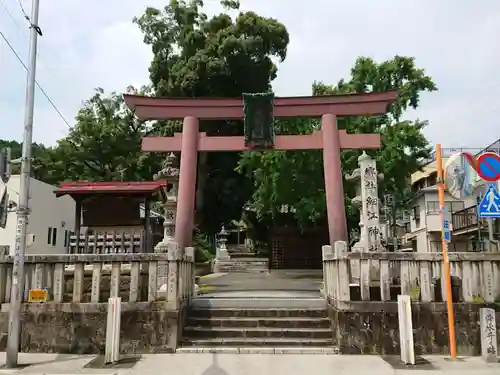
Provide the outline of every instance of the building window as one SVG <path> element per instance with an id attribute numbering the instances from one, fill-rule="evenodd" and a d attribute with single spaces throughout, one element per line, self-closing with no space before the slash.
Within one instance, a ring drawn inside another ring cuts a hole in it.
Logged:
<path id="1" fill-rule="evenodd" d="M 412 208 L 414 220 L 420 220 L 420 207 L 418 206 L 416 206 Z"/>
<path id="2" fill-rule="evenodd" d="M 452 201 L 454 202 L 447 201 L 449 202 L 445 202 L 445 206 L 449 214 L 459 211 L 463 209 L 464 209 L 464 202 L 460 201 Z M 428 201 L 427 204 L 427 214 L 439 214 L 440 212 L 440 206 L 439 201 Z"/>
<path id="3" fill-rule="evenodd" d="M 52 246 L 56 246 L 57 240 L 57 228 L 52 228 Z"/>
<path id="4" fill-rule="evenodd" d="M 462 201 L 458 201 L 454 202 L 446 202 L 445 204 L 447 207 L 450 213 L 453 213 L 461 210 L 465 208 L 465 203 Z"/>
<path id="5" fill-rule="evenodd" d="M 437 183 L 437 172 L 432 172 L 427 179 L 427 185 L 428 187 L 435 186 Z"/>
<path id="6" fill-rule="evenodd" d="M 427 214 L 436 214 L 440 213 L 440 206 L 439 201 L 428 201 L 427 204 Z"/>
<path id="7" fill-rule="evenodd" d="M 57 240 L 57 228 L 53 228 L 49 227 L 48 230 L 47 240 L 47 244 L 54 246 L 56 246 Z"/>
<path id="8" fill-rule="evenodd" d="M 68 246 L 69 232 L 70 231 L 66 230 L 64 232 L 64 247 L 67 247 Z"/>

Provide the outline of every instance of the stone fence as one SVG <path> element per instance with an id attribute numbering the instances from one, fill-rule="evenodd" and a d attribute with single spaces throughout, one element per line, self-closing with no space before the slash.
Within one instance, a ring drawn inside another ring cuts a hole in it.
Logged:
<path id="1" fill-rule="evenodd" d="M 166 253 L 31 255 L 25 257 L 24 280 L 24 302 L 22 310 L 22 329 L 21 348 L 25 351 L 80 353 L 103 353 L 105 338 L 107 301 L 109 297 L 122 297 L 121 351 L 125 353 L 173 351 L 177 345 L 186 307 L 194 291 L 194 248 L 186 248 L 184 254 L 173 248 Z M 0 255 L 0 302 L 2 307 L 0 315 L 0 351 L 5 349 L 11 285 L 13 281 L 13 257 Z M 30 290 L 47 290 L 48 300 L 44 302 L 28 302 Z"/>
<path id="2" fill-rule="evenodd" d="M 159 300 L 175 303 L 192 295 L 194 288 L 192 273 L 193 260 L 183 257 L 164 253 L 136 254 L 82 254 L 60 255 L 30 255 L 25 257 L 24 299 L 27 303 L 30 289 L 46 289 L 48 293 L 48 302 L 61 303 L 94 303 L 107 302 L 108 297 L 121 297 L 124 302 L 153 302 Z M 0 303 L 9 303 L 13 260 L 11 256 L 0 258 Z M 170 284 L 164 293 L 160 293 L 158 278 L 158 265 L 165 261 L 168 265 L 168 280 Z"/>
<path id="3" fill-rule="evenodd" d="M 446 302 L 443 254 L 439 253 L 348 252 L 345 243 L 338 241 L 333 252 L 330 246 L 323 246 L 323 256 L 325 276 L 325 293 L 329 299 L 342 302 L 355 301 L 396 301 L 399 294 L 409 295 L 413 301 L 428 302 Z M 500 253 L 471 253 L 448 253 L 452 280 L 453 302 L 470 302 L 493 303 L 500 297 Z"/>
<path id="4" fill-rule="evenodd" d="M 329 305 L 331 319 L 334 323 L 334 338 L 342 353 L 357 354 L 399 354 L 399 337 L 397 295 L 409 295 L 411 299 L 413 327 L 425 327 L 425 329 L 414 330 L 415 354 L 448 354 L 448 335 L 443 253 L 353 252 L 348 252 L 346 243 L 339 241 L 333 247 L 323 246 L 324 293 Z M 500 253 L 469 253 L 448 253 L 450 266 L 457 338 L 457 346 L 459 355 L 480 355 L 480 342 L 479 309 L 486 306 L 492 308 L 500 314 L 498 299 L 500 295 Z"/>

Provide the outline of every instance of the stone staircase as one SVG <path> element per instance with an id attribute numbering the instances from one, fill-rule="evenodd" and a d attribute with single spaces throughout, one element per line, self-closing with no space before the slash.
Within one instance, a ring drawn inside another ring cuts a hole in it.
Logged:
<path id="1" fill-rule="evenodd" d="M 228 253 L 232 259 L 235 258 L 253 258 L 255 257 L 255 253 L 251 251 L 251 249 L 244 245 L 238 245 L 228 244 L 227 247 Z"/>
<path id="2" fill-rule="evenodd" d="M 228 245 L 228 253 L 231 259 L 227 260 L 218 260 L 215 264 L 215 271 L 227 273 L 234 272 L 240 273 L 253 272 L 259 273 L 268 271 L 268 266 L 269 260 L 266 258 L 258 257 L 246 247 L 243 245 Z"/>
<path id="3" fill-rule="evenodd" d="M 234 258 L 226 261 L 216 261 L 215 266 L 215 272 L 222 272 L 227 273 L 234 272 L 242 273 L 251 272 L 255 272 L 260 273 L 268 271 L 268 258 Z"/>
<path id="4" fill-rule="evenodd" d="M 203 298 L 195 301 L 188 314 L 183 332 L 182 347 L 180 351 L 195 351 L 199 349 L 208 349 L 224 351 L 230 348 L 256 348 L 260 347 L 273 348 L 303 348 L 319 351 L 323 354 L 334 354 L 338 351 L 333 347 L 331 322 L 328 316 L 324 300 L 317 298 L 312 299 L 266 298 L 249 299 L 229 298 Z"/>

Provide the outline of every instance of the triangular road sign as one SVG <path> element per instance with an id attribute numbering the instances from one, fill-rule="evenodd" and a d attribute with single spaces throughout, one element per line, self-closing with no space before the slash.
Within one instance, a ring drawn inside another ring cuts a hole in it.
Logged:
<path id="1" fill-rule="evenodd" d="M 482 200 L 479 205 L 479 216 L 482 218 L 500 218 L 500 195 L 497 189 L 494 184 L 490 184 Z"/>

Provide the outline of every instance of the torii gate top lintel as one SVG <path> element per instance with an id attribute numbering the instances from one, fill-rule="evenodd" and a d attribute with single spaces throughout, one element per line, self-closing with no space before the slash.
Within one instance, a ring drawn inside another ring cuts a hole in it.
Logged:
<path id="1" fill-rule="evenodd" d="M 388 92 L 351 94 L 322 96 L 284 97 L 275 97 L 274 102 L 274 117 L 320 117 L 325 113 L 333 114 L 339 117 L 361 115 L 381 115 L 386 113 L 388 105 L 396 100 L 398 90 L 386 91 Z M 242 98 L 173 98 L 140 96 L 125 94 L 124 99 L 128 107 L 135 110 L 135 114 L 142 120 L 181 119 L 190 116 L 203 120 L 230 119 L 240 119 L 244 117 L 243 108 L 244 104 Z"/>

